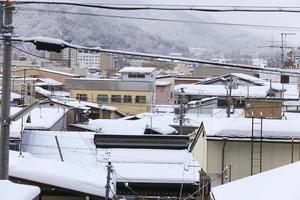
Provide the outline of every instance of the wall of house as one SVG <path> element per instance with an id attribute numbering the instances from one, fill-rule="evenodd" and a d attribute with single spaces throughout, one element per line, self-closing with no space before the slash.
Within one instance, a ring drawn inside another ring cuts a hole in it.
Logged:
<path id="1" fill-rule="evenodd" d="M 200 136 L 198 139 L 198 141 L 194 147 L 193 151 L 191 152 L 193 156 L 198 162 L 201 168 L 206 172 L 207 172 L 207 141 L 205 136 Z"/>
<path id="2" fill-rule="evenodd" d="M 156 104 L 161 105 L 163 105 L 170 104 L 171 100 L 171 85 L 158 86 L 157 84 L 156 89 Z"/>
<path id="3" fill-rule="evenodd" d="M 225 75 L 231 73 L 242 73 L 250 75 L 252 75 L 252 76 L 257 74 L 259 73 L 254 71 L 254 70 L 250 72 L 251 71 L 240 70 L 236 68 L 231 68 L 225 69 L 227 68 L 221 68 L 213 67 L 210 65 L 205 65 L 203 66 L 194 68 L 194 72 L 193 74 L 194 76 L 209 77 L 220 76 Z"/>
<path id="4" fill-rule="evenodd" d="M 60 118 L 49 130 L 50 131 L 60 131 L 67 130 L 67 113 L 63 115 L 64 116 Z"/>
<path id="5" fill-rule="evenodd" d="M 235 180 L 249 176 L 250 176 L 251 172 L 251 142 L 228 142 L 227 140 L 225 148 L 224 161 L 224 166 L 231 166 L 231 180 Z M 292 147 L 291 143 L 284 144 L 282 143 L 264 143 L 262 153 L 262 171 L 269 170 L 292 162 Z M 223 141 L 207 141 L 207 154 L 206 161 L 207 165 L 206 168 L 206 172 L 212 177 L 222 172 L 222 150 L 224 143 Z M 294 144 L 293 161 L 294 162 L 299 160 L 300 154 L 300 144 Z M 213 185 L 217 185 L 221 184 L 221 176 L 214 181 Z M 224 184 L 230 180 L 224 178 Z M 200 157 L 196 157 L 198 162 L 204 162 L 197 159 Z M 202 141 L 198 141 L 199 145 L 203 143 Z"/>
<path id="6" fill-rule="evenodd" d="M 108 102 L 98 102 L 104 105 L 107 105 L 116 107 L 119 111 L 128 115 L 131 114 L 135 114 L 143 112 L 151 112 L 152 110 L 152 92 L 134 91 L 121 91 L 113 90 L 115 91 L 93 90 L 72 90 L 74 89 L 70 90 L 70 97 L 72 98 L 76 98 L 78 94 L 86 94 L 89 102 L 97 102 L 97 95 L 99 94 L 104 95 L 108 95 Z M 111 102 L 111 99 L 112 95 L 121 95 L 122 99 L 121 103 L 119 103 Z M 146 102 L 144 103 L 135 103 L 135 100 L 136 96 L 145 96 L 146 98 Z M 132 102 L 130 103 L 124 103 L 123 100 L 124 95 L 128 95 L 132 97 Z"/>
<path id="7" fill-rule="evenodd" d="M 143 74 L 146 76 L 143 78 L 131 78 L 129 77 L 129 73 L 123 73 L 122 76 L 122 80 L 127 81 L 155 81 L 156 77 L 155 72 L 151 73 L 132 73 L 135 74 Z"/>

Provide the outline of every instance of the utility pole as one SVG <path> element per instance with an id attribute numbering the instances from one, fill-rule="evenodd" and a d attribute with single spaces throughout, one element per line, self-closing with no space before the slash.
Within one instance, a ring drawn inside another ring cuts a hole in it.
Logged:
<path id="1" fill-rule="evenodd" d="M 227 109 L 226 114 L 227 112 L 227 118 L 230 118 L 232 101 L 232 89 L 237 89 L 238 87 L 238 83 L 235 82 L 232 77 L 229 79 L 228 79 L 225 85 L 225 87 L 227 91 Z"/>
<path id="2" fill-rule="evenodd" d="M 110 178 L 112 170 L 112 167 L 111 162 L 108 162 L 107 169 L 107 180 L 106 187 L 105 185 L 106 191 L 105 200 L 109 200 L 109 196 L 110 190 L 111 189 L 110 186 L 110 182 L 111 178 Z"/>
<path id="3" fill-rule="evenodd" d="M 4 21 L 2 33 L 3 33 L 3 42 L 4 46 L 3 55 L 3 64 L 2 83 L 2 87 L 1 110 L 1 122 L 0 145 L 0 180 L 8 180 L 9 155 L 9 144 L 10 122 L 10 108 L 11 86 L 11 65 L 12 49 L 11 45 L 12 43 L 11 39 L 13 34 L 13 29 L 12 16 L 14 8 L 12 1 L 6 0 L 4 8 Z"/>
<path id="4" fill-rule="evenodd" d="M 186 120 L 185 116 L 186 114 L 187 109 L 184 101 L 185 100 L 184 95 L 184 89 L 182 88 L 181 87 L 180 92 L 176 93 L 176 94 L 180 95 L 180 105 L 179 107 L 175 107 L 174 112 L 175 110 L 176 118 L 174 118 L 174 121 L 179 122 L 179 134 L 182 134 L 183 132 L 183 125 Z"/>
<path id="5" fill-rule="evenodd" d="M 285 39 L 287 35 L 295 35 L 295 33 L 281 33 L 281 47 L 280 45 L 281 51 L 281 68 L 283 69 L 285 68 L 284 63 L 284 48 L 286 48 L 285 45 Z"/>
<path id="6" fill-rule="evenodd" d="M 179 118 L 179 131 L 180 133 L 178 134 L 182 134 L 183 130 L 183 126 L 185 114 L 185 110 L 184 99 L 184 91 L 182 87 L 181 90 L 181 96 L 180 103 Z"/>

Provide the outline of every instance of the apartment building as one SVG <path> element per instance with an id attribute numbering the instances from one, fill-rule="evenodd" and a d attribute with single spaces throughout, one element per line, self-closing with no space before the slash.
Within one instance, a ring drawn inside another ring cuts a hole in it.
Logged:
<path id="1" fill-rule="evenodd" d="M 85 101 L 94 102 L 104 105 L 108 105 L 116 107 L 117 109 L 127 115 L 140 113 L 143 112 L 151 112 L 154 105 L 155 104 L 156 88 L 155 82 L 156 78 L 156 68 L 131 67 L 125 67 L 119 71 L 121 74 L 121 79 L 93 79 L 83 78 L 67 79 L 65 82 L 65 86 L 70 92 L 70 97 L 75 98 L 79 100 Z"/>

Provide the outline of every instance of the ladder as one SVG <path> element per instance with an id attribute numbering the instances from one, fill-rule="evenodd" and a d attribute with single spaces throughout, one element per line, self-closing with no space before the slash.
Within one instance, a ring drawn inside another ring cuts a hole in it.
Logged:
<path id="1" fill-rule="evenodd" d="M 252 119 L 252 123 L 251 140 L 251 175 L 257 174 L 262 172 L 262 135 L 263 117 L 257 118 L 256 119 L 253 115 Z"/>

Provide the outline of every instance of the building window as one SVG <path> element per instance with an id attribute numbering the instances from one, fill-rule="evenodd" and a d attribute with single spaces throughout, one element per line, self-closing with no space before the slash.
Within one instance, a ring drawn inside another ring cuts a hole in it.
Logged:
<path id="1" fill-rule="evenodd" d="M 121 103 L 121 95 L 112 95 L 111 98 L 111 102 L 117 103 Z"/>
<path id="2" fill-rule="evenodd" d="M 76 98 L 79 100 L 83 101 L 87 101 L 88 100 L 87 95 L 88 94 L 77 94 Z"/>
<path id="3" fill-rule="evenodd" d="M 137 103 L 146 103 L 146 96 L 136 96 L 135 101 Z"/>
<path id="4" fill-rule="evenodd" d="M 281 75 L 281 83 L 289 83 L 289 76 L 287 75 Z"/>
<path id="5" fill-rule="evenodd" d="M 145 74 L 133 73 L 129 73 L 128 76 L 130 78 L 145 78 Z"/>
<path id="6" fill-rule="evenodd" d="M 124 100 L 123 98 L 124 103 L 131 103 L 132 101 L 132 97 L 129 95 L 124 95 Z"/>
<path id="7" fill-rule="evenodd" d="M 97 97 L 97 102 L 108 102 L 108 95 L 106 95 L 98 94 Z"/>

